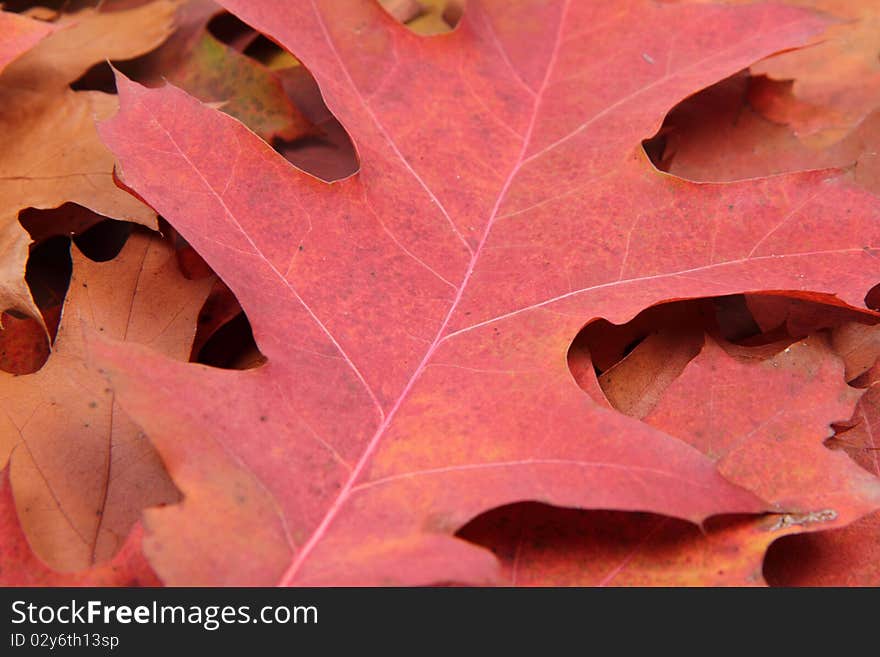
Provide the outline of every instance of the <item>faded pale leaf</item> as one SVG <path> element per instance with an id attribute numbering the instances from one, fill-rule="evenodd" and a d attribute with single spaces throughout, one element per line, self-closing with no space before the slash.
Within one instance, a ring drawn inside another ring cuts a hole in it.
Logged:
<path id="1" fill-rule="evenodd" d="M 195 331 L 196 317 L 213 281 L 186 281 L 179 272 L 173 252 L 160 240 L 136 232 L 116 259 L 100 265 L 75 252 L 74 270 L 54 348 L 45 366 L 35 374 L 24 376 L 0 375 L 0 398 L 4 412 L 0 421 L 0 458 L 4 464 L 11 454 L 11 480 L 21 523 L 35 552 L 56 570 L 75 571 L 109 559 L 118 551 L 144 507 L 176 501 L 178 494 L 143 431 L 119 407 L 100 374 L 87 369 L 84 360 L 83 330 L 91 330 L 124 341 L 147 345 L 170 358 L 187 360 Z"/>
<path id="2" fill-rule="evenodd" d="M 19 523 L 7 469 L 0 471 L 0 536 L 4 537 L 0 545 L 0 586 L 50 586 L 54 587 L 97 586 L 124 586 L 128 587 L 157 586 L 161 584 L 142 554 L 140 548 L 142 533 L 140 526 L 134 528 L 117 554 L 111 562 L 71 574 L 59 573 L 49 568 L 32 551 Z"/>

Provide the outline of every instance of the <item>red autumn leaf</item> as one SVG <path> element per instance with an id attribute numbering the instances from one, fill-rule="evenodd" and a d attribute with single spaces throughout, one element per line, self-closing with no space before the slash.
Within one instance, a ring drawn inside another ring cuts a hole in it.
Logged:
<path id="1" fill-rule="evenodd" d="M 562 506 L 650 511 L 695 521 L 717 513 L 759 511 L 768 504 L 725 481 L 699 451 L 647 425 L 600 406 L 578 390 L 566 365 L 566 351 L 582 325 L 596 317 L 623 322 L 647 306 L 671 299 L 767 290 L 834 295 L 857 308 L 876 279 L 877 210 L 874 198 L 831 173 L 813 172 L 726 185 L 695 185 L 658 173 L 638 146 L 679 100 L 775 51 L 799 45 L 823 24 L 811 14 L 778 6 L 712 7 L 654 3 L 472 2 L 456 32 L 426 40 L 398 25 L 372 1 L 291 3 L 227 0 L 222 5 L 290 50 L 314 74 L 329 108 L 350 133 L 361 157 L 359 174 L 331 186 L 298 172 L 241 125 L 170 86 L 152 91 L 119 78 L 122 111 L 100 131 L 120 162 L 124 180 L 173 224 L 237 294 L 268 364 L 242 373 L 172 363 L 150 352 L 95 341 L 92 348 L 125 409 L 145 428 L 185 498 L 181 504 L 146 512 L 145 552 L 166 584 L 484 583 L 496 575 L 496 561 L 486 552 L 451 535 L 469 519 L 490 508 L 527 498 Z"/>

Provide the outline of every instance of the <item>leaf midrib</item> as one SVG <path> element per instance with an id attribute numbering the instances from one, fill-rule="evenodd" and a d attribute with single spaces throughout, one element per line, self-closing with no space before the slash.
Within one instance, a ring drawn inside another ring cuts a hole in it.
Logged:
<path id="1" fill-rule="evenodd" d="M 565 0 L 561 11 L 554 45 L 541 86 L 535 94 L 529 122 L 519 154 L 498 194 L 478 245 L 472 252 L 471 258 L 455 297 L 431 344 L 397 399 L 378 427 L 339 493 L 318 526 L 297 553 L 291 564 L 279 581 L 278 586 L 288 586 L 293 582 L 300 568 L 323 537 L 341 509 L 350 497 L 357 481 L 372 457 L 400 407 L 424 371 L 443 339 L 447 328 L 463 296 L 502 204 L 512 184 L 524 163 L 538 117 L 540 105 L 556 63 L 562 41 L 562 33 L 571 0 Z M 329 47 L 337 59 L 351 86 L 372 119 L 397 155 L 448 218 L 446 211 L 393 143 L 351 78 L 330 36 L 323 18 L 313 0 L 311 4 Z"/>

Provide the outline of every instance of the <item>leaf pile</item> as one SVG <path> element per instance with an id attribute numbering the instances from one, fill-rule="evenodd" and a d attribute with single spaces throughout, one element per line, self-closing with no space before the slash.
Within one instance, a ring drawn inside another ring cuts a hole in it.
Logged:
<path id="1" fill-rule="evenodd" d="M 880 182 L 880 75 L 873 49 L 879 17 L 873 3 L 793 0 L 770 5 L 737 1 L 409 0 L 104 0 L 48 8 L 25 2 L 0 15 L 1 218 L 3 235 L 0 401 L 0 583 L 7 585 L 880 585 L 880 395 Z"/>

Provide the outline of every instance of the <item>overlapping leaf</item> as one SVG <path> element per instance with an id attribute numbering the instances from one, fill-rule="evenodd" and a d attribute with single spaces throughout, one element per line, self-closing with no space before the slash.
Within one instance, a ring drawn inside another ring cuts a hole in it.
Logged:
<path id="1" fill-rule="evenodd" d="M 781 81 L 791 81 L 793 95 L 779 98 L 765 109 L 769 117 L 792 126 L 798 135 L 815 143 L 827 145 L 844 137 L 880 105 L 880 64 L 877 57 L 876 44 L 880 29 L 880 9 L 876 3 L 847 0 L 790 0 L 790 3 L 826 12 L 836 19 L 836 24 L 830 25 L 822 39 L 812 47 L 795 52 L 783 53 L 757 65 L 752 70 Z"/>
<path id="2" fill-rule="evenodd" d="M 846 529 L 824 533 L 830 528 L 841 527 L 880 507 L 880 479 L 865 472 L 842 452 L 833 452 L 822 444 L 831 434 L 831 425 L 851 416 L 861 393 L 845 384 L 842 361 L 820 337 L 776 347 L 777 353 L 765 360 L 745 349 L 724 345 L 745 359 L 735 358 L 709 337 L 699 354 L 682 369 L 674 364 L 679 352 L 694 357 L 686 339 L 677 347 L 657 342 L 663 334 L 645 340 L 617 366 L 608 370 L 616 379 L 602 385 L 617 407 L 693 445 L 718 463 L 719 469 L 728 479 L 746 487 L 789 513 L 769 518 L 715 521 L 704 534 L 661 518 L 546 510 L 536 506 L 494 512 L 465 529 L 465 535 L 500 554 L 509 583 L 525 585 L 592 584 L 675 585 L 739 585 L 760 583 L 764 551 L 774 540 L 791 533 L 823 531 L 820 536 L 787 539 L 807 544 L 840 541 L 839 534 L 856 533 L 849 546 L 869 545 L 874 523 L 867 518 Z M 590 369 L 578 380 L 592 396 L 603 394 L 589 384 Z M 805 575 L 808 568 L 797 567 L 798 560 L 789 558 L 781 565 Z M 830 558 L 827 573 L 835 572 L 840 560 Z M 863 332 L 848 326 L 845 333 Z M 668 362 L 657 363 L 663 352 Z M 860 563 L 873 564 L 870 556 Z"/>
<path id="3" fill-rule="evenodd" d="M 26 208 L 53 208 L 72 201 L 103 215 L 155 226 L 155 214 L 132 196 L 119 189 L 113 181 L 113 157 L 98 139 L 94 119 L 111 116 L 118 105 L 115 96 L 95 91 L 74 91 L 68 86 L 94 65 L 107 59 L 126 59 L 147 52 L 162 42 L 171 30 L 173 3 L 160 1 L 127 11 L 106 15 L 90 10 L 62 17 L 53 33 L 7 66 L 0 77 L 0 250 L 4 255 L 0 277 L 0 300 L 5 308 L 15 308 L 39 317 L 23 278 L 30 240 L 17 221 L 19 211 Z"/>
<path id="4" fill-rule="evenodd" d="M 0 401 L 4 412 L 0 424 L 0 463 L 10 462 L 10 478 L 20 521 L 36 554 L 58 571 L 76 571 L 110 559 L 120 548 L 144 507 L 178 501 L 178 494 L 143 431 L 122 412 L 100 375 L 87 369 L 83 360 L 82 326 L 120 340 L 146 344 L 171 358 L 187 359 L 195 330 L 195 320 L 212 280 L 186 281 L 180 274 L 172 251 L 158 239 L 136 234 L 131 237 L 122 253 L 110 263 L 93 263 L 80 254 L 74 254 L 74 270 L 62 320 L 51 356 L 40 372 L 26 376 L 0 375 Z"/>
<path id="5" fill-rule="evenodd" d="M 764 574 L 772 585 L 875 583 L 879 485 L 874 422 L 878 305 L 876 117 L 869 50 L 873 8 L 820 0 L 791 0 L 788 7 L 708 0 L 599 2 L 471 0 L 461 22 L 461 0 L 223 1 L 232 18 L 210 0 L 106 0 L 1 15 L 0 81 L 9 127 L 4 194 L 9 226 L 0 368 L 9 467 L 0 484 L 0 583 L 16 585 L 291 584 L 756 585 Z M 110 216 L 151 225 L 155 217 L 142 198 L 175 226 L 159 225 L 178 253 L 138 230 L 117 257 L 132 224 L 110 222 L 75 240 L 98 264 L 77 255 L 58 340 L 51 348 L 70 270 L 65 239 Z M 109 154 L 91 124 L 113 114 L 117 97 L 81 88 L 112 89 L 102 59 L 124 60 L 164 43 L 157 51 L 118 67 L 148 90 L 120 76 L 122 111 L 100 129 Z M 25 288 L 22 276 L 27 237 L 34 239 Z M 214 268 L 224 279 L 203 306 Z"/>
<path id="6" fill-rule="evenodd" d="M 778 543 L 768 555 L 766 567 L 767 577 L 772 584 L 791 586 L 876 586 L 880 584 L 880 512 L 874 512 L 846 527 L 831 531 L 788 538 Z M 838 433 L 834 440 L 835 446 L 846 452 L 869 473 L 880 477 L 880 390 L 877 384 L 880 379 L 880 372 L 876 366 L 865 372 L 862 382 L 867 388 L 860 400 L 853 417 L 854 426 Z M 856 357 L 847 360 L 848 370 L 857 368 L 856 364 L 864 361 L 864 357 L 877 332 L 850 328 L 845 333 L 858 333 L 862 339 L 855 342 L 858 348 L 848 352 Z"/>
<path id="7" fill-rule="evenodd" d="M 0 12 L 0 32 L 5 36 L 0 44 L 0 71 L 13 60 L 28 50 L 49 34 L 53 28 L 49 25 L 36 20 L 5 12 Z"/>
<path id="8" fill-rule="evenodd" d="M 5 586 L 157 586 L 162 584 L 152 571 L 140 551 L 142 530 L 138 527 L 133 530 L 112 562 L 70 574 L 60 573 L 48 567 L 34 555 L 19 524 L 7 470 L 0 471 L 0 535 L 4 536 L 0 548 L 0 585 Z"/>
<path id="9" fill-rule="evenodd" d="M 879 144 L 880 114 L 872 112 L 857 126 L 837 141 L 827 144 L 800 139 L 793 126 L 769 120 L 761 111 L 762 105 L 756 98 L 770 95 L 778 99 L 790 98 L 790 90 L 782 89 L 763 78 L 739 74 L 688 99 L 670 113 L 653 144 L 662 147 L 662 153 L 655 154 L 654 161 L 663 169 L 689 180 L 719 182 L 761 177 L 792 171 L 837 167 L 848 170 L 857 183 L 877 194 L 880 189 L 876 152 Z"/>
<path id="10" fill-rule="evenodd" d="M 146 84 L 162 84 L 166 79 L 185 89 L 203 101 L 221 103 L 223 110 L 241 120 L 268 141 L 276 137 L 291 140 L 308 134 L 311 126 L 285 94 L 279 79 L 263 65 L 217 40 L 207 29 L 207 23 L 222 10 L 213 0 L 190 0 L 179 5 L 176 15 L 176 29 L 173 36 L 161 47 L 132 66 L 137 77 Z"/>
<path id="11" fill-rule="evenodd" d="M 752 490 L 779 509 L 805 516 L 813 515 L 827 527 L 848 523 L 880 507 L 880 480 L 869 475 L 844 454 L 827 449 L 822 443 L 831 436 L 833 423 L 845 421 L 852 416 L 861 393 L 845 384 L 842 362 L 819 337 L 792 344 L 768 360 L 760 363 L 736 361 L 711 339 L 645 417 L 645 421 L 685 440 L 718 462 L 719 470 L 730 480 Z M 808 404 L 798 402 L 809 398 Z"/>

